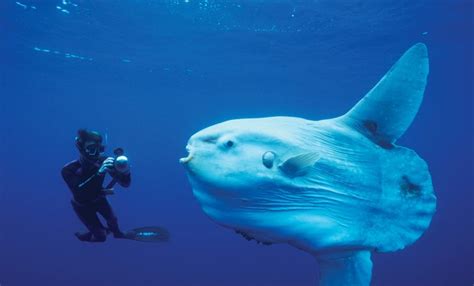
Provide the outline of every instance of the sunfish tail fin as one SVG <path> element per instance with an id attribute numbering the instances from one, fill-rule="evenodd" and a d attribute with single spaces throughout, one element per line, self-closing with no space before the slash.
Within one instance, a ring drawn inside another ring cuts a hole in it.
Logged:
<path id="1" fill-rule="evenodd" d="M 367 231 L 367 244 L 372 246 L 377 252 L 386 252 L 400 250 L 413 243 L 420 237 L 429 226 L 436 209 L 436 197 L 434 193 L 431 177 L 426 163 L 413 151 L 407 148 L 397 146 L 389 151 L 381 158 L 382 168 L 382 191 L 378 205 L 379 210 L 378 215 L 374 217 L 371 229 Z"/>
<path id="2" fill-rule="evenodd" d="M 383 147 L 391 146 L 406 130 L 411 124 L 417 112 L 422 101 L 429 70 L 429 63 L 427 49 L 423 43 L 418 43 L 413 46 L 407 51 L 403 55 L 371 90 L 348 112 L 341 118 L 344 123 L 366 135 L 375 142 Z"/>

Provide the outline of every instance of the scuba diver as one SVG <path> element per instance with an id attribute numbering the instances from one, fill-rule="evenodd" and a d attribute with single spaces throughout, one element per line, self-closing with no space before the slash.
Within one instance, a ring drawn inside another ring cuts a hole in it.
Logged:
<path id="1" fill-rule="evenodd" d="M 104 242 L 108 233 L 112 231 L 114 238 L 127 238 L 125 234 L 120 230 L 116 216 L 106 197 L 108 195 L 113 194 L 113 186 L 116 182 L 123 187 L 129 187 L 131 182 L 131 176 L 127 158 L 123 154 L 122 148 L 117 148 L 114 152 L 117 157 L 106 157 L 102 155 L 106 147 L 102 143 L 102 136 L 99 132 L 83 129 L 79 129 L 75 140 L 76 146 L 79 151 L 80 155 L 79 159 L 66 164 L 62 169 L 61 173 L 64 180 L 72 193 L 73 197 L 71 201 L 73 209 L 88 231 L 84 233 L 75 233 L 76 237 L 82 241 L 97 242 Z M 112 178 L 111 183 L 105 188 L 102 186 L 107 172 Z M 107 228 L 103 226 L 97 215 L 98 212 L 107 222 Z"/>

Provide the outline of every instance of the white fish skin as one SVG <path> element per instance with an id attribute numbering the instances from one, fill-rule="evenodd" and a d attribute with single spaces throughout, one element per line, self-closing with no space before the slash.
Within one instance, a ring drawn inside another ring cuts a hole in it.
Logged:
<path id="1" fill-rule="evenodd" d="M 315 256 L 320 264 L 321 285 L 366 285 L 370 284 L 372 264 L 369 256 L 372 251 L 382 252 L 399 250 L 417 240 L 428 226 L 435 211 L 436 201 L 427 165 L 414 151 L 395 145 L 396 141 L 412 123 L 422 101 L 429 69 L 426 45 L 419 43 L 409 49 L 369 93 L 346 114 L 337 118 L 316 121 L 284 116 L 263 118 L 230 120 L 199 131 L 189 139 L 187 148 L 190 155 L 180 161 L 186 168 L 193 192 L 205 213 L 218 224 L 235 230 L 247 238 L 266 243 L 287 243 Z"/>

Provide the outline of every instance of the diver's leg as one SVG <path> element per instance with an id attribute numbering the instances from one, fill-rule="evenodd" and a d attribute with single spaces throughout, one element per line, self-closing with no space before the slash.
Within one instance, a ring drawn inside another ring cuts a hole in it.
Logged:
<path id="1" fill-rule="evenodd" d="M 118 220 L 111 206 L 105 197 L 98 202 L 98 212 L 103 216 L 107 223 L 109 229 L 113 234 L 115 238 L 124 238 L 124 234 L 120 229 L 118 225 Z"/>
<path id="2" fill-rule="evenodd" d="M 92 205 L 85 204 L 81 205 L 76 202 L 72 201 L 72 205 L 75 212 L 84 225 L 85 225 L 91 234 L 92 235 L 84 234 L 75 234 L 79 239 L 83 241 L 98 242 L 102 242 L 106 240 L 106 233 L 104 227 L 97 216 L 96 212 L 96 208 Z"/>
<path id="3" fill-rule="evenodd" d="M 92 233 L 89 231 L 85 232 L 82 233 L 78 232 L 74 233 L 75 236 L 81 241 L 90 241 L 92 238 Z"/>

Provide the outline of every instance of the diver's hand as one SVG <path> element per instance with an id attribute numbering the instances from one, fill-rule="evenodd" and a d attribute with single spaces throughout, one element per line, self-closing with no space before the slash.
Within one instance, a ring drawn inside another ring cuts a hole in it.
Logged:
<path id="1" fill-rule="evenodd" d="M 109 157 L 105 159 L 102 164 L 98 171 L 99 175 L 103 175 L 107 172 L 108 172 L 110 173 L 114 171 L 114 161 L 115 159 L 113 157 Z"/>

